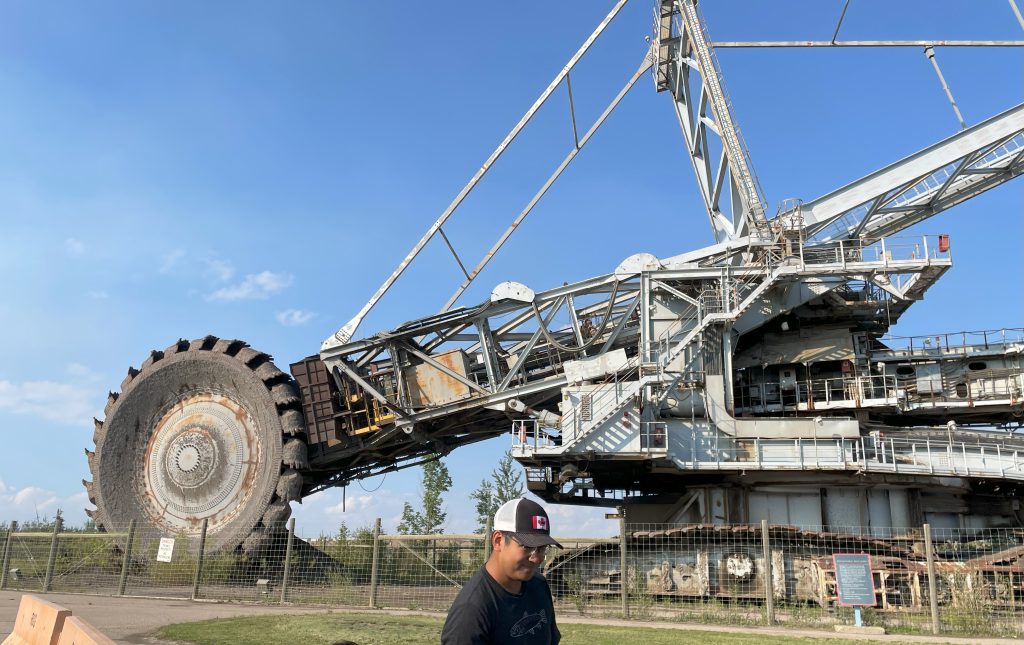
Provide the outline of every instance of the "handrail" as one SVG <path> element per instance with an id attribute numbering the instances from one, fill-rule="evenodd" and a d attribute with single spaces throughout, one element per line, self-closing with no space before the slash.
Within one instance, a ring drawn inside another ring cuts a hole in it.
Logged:
<path id="1" fill-rule="evenodd" d="M 876 355 L 888 352 L 914 355 L 918 352 L 962 353 L 967 354 L 967 350 L 986 349 L 1014 344 L 1024 344 L 1024 327 L 988 330 L 966 331 L 907 336 L 886 335 L 874 340 L 872 350 Z M 897 343 L 901 343 L 901 347 L 891 347 Z"/>
<path id="2" fill-rule="evenodd" d="M 860 472 L 884 472 L 962 477 L 997 477 L 1004 479 L 1024 480 L 1024 441 L 990 441 L 971 443 L 950 438 L 945 440 L 933 437 L 921 439 L 873 436 L 850 438 L 817 437 L 811 438 L 737 438 L 714 433 L 691 432 L 675 438 L 682 444 L 682 452 L 674 454 L 669 449 L 669 425 L 665 422 L 641 422 L 637 427 L 640 454 L 668 454 L 682 470 L 840 470 Z M 524 440 L 519 430 L 513 430 L 513 452 L 520 457 L 567 448 L 539 429 L 534 421 L 526 421 L 523 427 L 518 420 L 514 428 L 527 428 Z"/>
<path id="3" fill-rule="evenodd" d="M 970 443 L 955 440 L 884 438 L 870 436 L 855 438 L 740 438 L 692 434 L 691 453 L 687 458 L 676 457 L 675 462 L 683 469 L 821 470 L 883 471 L 897 473 L 918 473 L 978 477 L 988 476 L 1024 480 L 1024 442 L 1000 442 Z"/>

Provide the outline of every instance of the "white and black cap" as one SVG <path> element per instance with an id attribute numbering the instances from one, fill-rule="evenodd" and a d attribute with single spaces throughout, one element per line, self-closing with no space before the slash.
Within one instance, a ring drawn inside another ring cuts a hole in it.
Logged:
<path id="1" fill-rule="evenodd" d="M 500 531 L 513 534 L 516 540 L 525 547 L 531 548 L 552 545 L 562 548 L 562 546 L 550 536 L 550 522 L 546 512 L 542 506 L 526 498 L 519 498 L 505 503 L 499 508 L 494 517 L 493 530 Z"/>

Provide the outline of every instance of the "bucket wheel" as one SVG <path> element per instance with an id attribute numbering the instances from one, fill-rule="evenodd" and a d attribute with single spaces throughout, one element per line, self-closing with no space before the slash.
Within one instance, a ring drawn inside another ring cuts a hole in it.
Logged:
<path id="1" fill-rule="evenodd" d="M 274 366 L 270 356 L 252 349 L 245 342 L 207 337 L 191 341 L 180 340 L 163 351 L 154 351 L 139 369 L 130 368 L 119 393 L 109 394 L 104 421 L 95 421 L 95 451 L 85 450 L 93 480 L 83 482 L 95 511 L 86 511 L 105 530 L 124 530 L 133 518 L 138 525 L 156 528 L 165 535 L 198 535 L 204 518 L 208 522 L 207 543 L 210 550 L 230 550 L 240 546 L 250 555 L 259 551 L 273 531 L 291 515 L 289 502 L 301 500 L 303 471 L 309 467 L 299 393 L 291 377 Z"/>

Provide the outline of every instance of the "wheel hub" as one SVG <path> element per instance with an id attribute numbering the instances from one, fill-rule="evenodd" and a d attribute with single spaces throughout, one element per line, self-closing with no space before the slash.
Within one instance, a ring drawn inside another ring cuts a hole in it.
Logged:
<path id="1" fill-rule="evenodd" d="M 261 450 L 256 424 L 249 412 L 237 402 L 221 394 L 199 393 L 191 395 L 175 404 L 160 418 L 150 439 L 146 454 L 145 489 L 151 506 L 148 511 L 156 524 L 174 532 L 195 530 L 198 522 L 207 518 L 210 532 L 230 521 L 243 506 L 251 493 Z"/>
<path id="2" fill-rule="evenodd" d="M 194 488 L 207 481 L 214 472 L 218 461 L 217 442 L 211 439 L 207 428 L 192 428 L 178 435 L 172 440 L 167 453 L 168 462 L 165 466 L 165 472 L 180 488 Z"/>

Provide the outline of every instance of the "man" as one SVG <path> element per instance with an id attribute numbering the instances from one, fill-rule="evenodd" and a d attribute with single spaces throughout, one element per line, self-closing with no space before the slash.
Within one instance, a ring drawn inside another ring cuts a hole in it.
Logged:
<path id="1" fill-rule="evenodd" d="M 560 635 L 556 625 L 551 593 L 547 582 L 536 570 L 545 558 L 547 546 L 552 545 L 562 548 L 550 535 L 550 525 L 546 511 L 539 504 L 521 497 L 506 503 L 500 507 L 494 517 L 490 557 L 461 590 L 452 605 L 441 634 L 442 645 L 531 645 L 535 644 L 552 645 L 559 643 Z"/>

